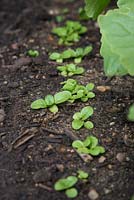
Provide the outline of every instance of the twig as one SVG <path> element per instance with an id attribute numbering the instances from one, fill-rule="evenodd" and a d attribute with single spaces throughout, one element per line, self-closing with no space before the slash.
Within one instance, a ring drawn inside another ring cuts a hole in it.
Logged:
<path id="1" fill-rule="evenodd" d="M 46 190 L 50 191 L 54 190 L 48 186 L 45 185 L 41 183 L 36 183 L 35 186 L 38 187 L 39 187 Z"/>

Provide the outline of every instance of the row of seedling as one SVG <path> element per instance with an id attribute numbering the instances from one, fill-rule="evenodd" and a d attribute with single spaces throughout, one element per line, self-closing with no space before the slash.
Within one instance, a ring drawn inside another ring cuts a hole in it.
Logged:
<path id="1" fill-rule="evenodd" d="M 51 94 L 46 95 L 44 98 L 36 99 L 31 105 L 31 109 L 44 109 L 48 108 L 52 113 L 57 113 L 59 109 L 59 105 L 66 102 L 73 103 L 76 101 L 86 102 L 90 99 L 94 98 L 95 94 L 93 91 L 94 87 L 94 83 L 89 83 L 85 85 L 80 84 L 77 80 L 73 79 L 68 79 L 61 83 L 61 90 L 53 95 Z M 84 73 L 84 68 L 76 64 L 81 63 L 82 59 L 92 51 L 92 46 L 88 46 L 84 48 L 78 48 L 74 49 L 70 48 L 61 52 L 54 52 L 49 54 L 49 58 L 54 61 L 63 64 L 56 67 L 58 71 L 59 71 L 61 75 L 65 77 L 69 77 L 75 75 L 79 75 Z M 63 27 L 55 28 L 51 31 L 59 37 L 58 44 L 71 45 L 75 42 L 79 41 L 82 34 L 84 34 L 87 30 L 86 26 L 82 26 L 80 22 L 67 21 Z M 65 178 L 60 179 L 55 183 L 54 188 L 57 191 L 64 191 L 68 198 L 74 198 L 78 195 L 78 191 L 75 186 L 79 180 L 88 181 L 88 173 L 82 170 L 78 170 L 76 176 L 69 176 Z M 100 146 L 96 137 L 92 136 L 88 136 L 84 141 L 79 140 L 73 141 L 72 146 L 78 153 L 83 154 L 88 154 L 92 156 L 97 156 L 105 152 L 104 147 Z M 87 129 L 93 129 L 94 123 L 88 119 L 93 115 L 94 109 L 90 106 L 85 106 L 79 112 L 74 113 L 72 123 L 72 127 L 74 130 L 78 130 L 84 127 Z M 36 50 L 29 50 L 28 53 L 29 56 L 35 57 L 39 55 Z M 64 64 L 62 63 L 68 60 L 74 59 L 74 63 L 68 63 Z"/>

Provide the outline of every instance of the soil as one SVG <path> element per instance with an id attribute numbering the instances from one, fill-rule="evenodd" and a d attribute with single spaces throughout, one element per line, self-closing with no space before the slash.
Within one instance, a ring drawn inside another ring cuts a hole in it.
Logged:
<path id="1" fill-rule="evenodd" d="M 1 0 L 0 13 L 0 117 L 0 200 L 64 200 L 68 199 L 63 192 L 56 192 L 53 188 L 55 182 L 60 178 L 72 175 L 76 175 L 78 169 L 82 169 L 89 173 L 89 178 L 87 182 L 80 181 L 76 186 L 79 192 L 77 199 L 82 200 L 90 199 L 88 193 L 94 189 L 98 194 L 98 199 L 103 200 L 129 200 L 134 192 L 134 124 L 126 121 L 126 115 L 129 105 L 133 102 L 134 96 L 134 79 L 128 76 L 122 77 L 114 77 L 108 80 L 103 71 L 103 61 L 99 54 L 100 42 L 100 36 L 97 24 L 92 20 L 81 22 L 88 27 L 88 32 L 83 36 L 79 42 L 73 45 L 73 47 L 85 46 L 91 44 L 93 47 L 93 51 L 89 56 L 85 57 L 81 65 L 85 67 L 86 71 L 84 76 L 78 76 L 72 77 L 84 84 L 91 82 L 95 83 L 95 89 L 96 97 L 86 103 L 76 102 L 72 104 L 67 103 L 60 105 L 58 114 L 54 115 L 46 109 L 34 111 L 30 109 L 31 102 L 50 93 L 53 94 L 60 90 L 60 82 L 66 79 L 58 74 L 56 70 L 56 63 L 49 60 L 48 53 L 55 50 L 61 51 L 67 47 L 57 45 L 57 37 L 50 33 L 53 27 L 64 24 L 64 22 L 58 23 L 55 17 L 61 13 L 62 9 L 69 8 L 69 13 L 65 14 L 65 19 L 78 20 L 78 15 L 77 11 L 80 6 L 83 6 L 82 1 L 78 0 L 76 2 L 55 0 L 31 0 L 27 1 L 21 0 Z M 77 138 L 82 139 L 91 134 L 98 137 L 100 144 L 105 147 L 106 151 L 104 158 L 99 156 L 85 162 L 71 147 L 72 141 Z M 79 131 L 73 131 L 71 127 L 72 115 L 86 105 L 90 105 L 94 107 L 95 111 L 92 120 L 96 126 L 92 131 L 88 131 L 83 128 Z M 37 49 L 40 53 L 39 57 L 33 58 L 29 58 L 27 55 L 27 49 Z M 108 88 L 105 92 L 100 91 L 97 86 L 103 86 L 103 89 Z"/>

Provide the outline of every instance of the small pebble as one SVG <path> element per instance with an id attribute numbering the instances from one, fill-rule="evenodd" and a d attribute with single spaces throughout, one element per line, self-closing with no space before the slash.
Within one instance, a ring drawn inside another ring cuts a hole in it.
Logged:
<path id="1" fill-rule="evenodd" d="M 99 196 L 99 194 L 97 193 L 95 189 L 91 189 L 88 194 L 89 199 L 92 200 L 97 200 Z"/>
<path id="2" fill-rule="evenodd" d="M 104 193 L 106 194 L 108 194 L 112 191 L 106 188 L 104 188 Z"/>
<path id="3" fill-rule="evenodd" d="M 119 162 L 123 162 L 124 161 L 126 156 L 125 157 L 125 153 L 117 153 L 116 158 Z"/>
<path id="4" fill-rule="evenodd" d="M 64 172 L 64 165 L 60 164 L 56 164 L 57 169 L 61 172 Z"/>
<path id="5" fill-rule="evenodd" d="M 97 90 L 101 92 L 105 92 L 111 90 L 110 86 L 97 86 Z"/>
<path id="6" fill-rule="evenodd" d="M 102 156 L 98 159 L 99 164 L 100 163 L 103 163 L 106 159 L 106 157 Z"/>

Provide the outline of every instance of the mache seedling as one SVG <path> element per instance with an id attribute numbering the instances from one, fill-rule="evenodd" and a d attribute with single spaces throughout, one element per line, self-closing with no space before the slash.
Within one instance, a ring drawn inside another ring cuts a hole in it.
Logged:
<path id="1" fill-rule="evenodd" d="M 65 191 L 65 193 L 67 196 L 67 197 L 71 198 L 75 198 L 78 194 L 78 193 L 77 189 L 73 187 L 77 182 L 78 180 L 79 179 L 75 176 L 67 176 L 69 177 L 60 179 L 55 183 L 54 188 L 56 191 Z"/>
<path id="2" fill-rule="evenodd" d="M 29 50 L 28 50 L 27 54 L 31 57 L 38 57 L 39 56 L 39 52 L 37 50 L 33 50 L 31 49 Z"/>
<path id="3" fill-rule="evenodd" d="M 91 106 L 87 106 L 83 108 L 80 112 L 76 112 L 73 116 L 72 127 L 73 129 L 78 130 L 84 126 L 84 127 L 88 129 L 92 129 L 94 126 L 92 122 L 90 121 L 84 121 L 86 120 L 91 116 L 93 115 L 93 108 Z"/>
<path id="4" fill-rule="evenodd" d="M 72 103 L 76 100 L 79 99 L 83 102 L 89 101 L 87 100 L 95 97 L 95 93 L 91 91 L 94 89 L 94 85 L 93 83 L 89 83 L 85 86 L 82 85 L 78 83 L 79 82 L 73 79 L 68 79 L 68 80 L 61 83 L 63 85 L 62 90 L 66 90 L 71 92 L 72 93 L 71 100 L 70 98 L 69 102 Z"/>
<path id="5" fill-rule="evenodd" d="M 87 46 L 84 48 L 80 48 L 82 47 L 77 48 L 74 50 L 70 48 L 66 50 L 61 53 L 55 52 L 51 53 L 49 57 L 50 59 L 55 61 L 59 63 L 63 63 L 65 59 L 66 60 L 69 59 L 74 58 L 74 61 L 76 64 L 81 63 L 83 57 L 84 57 L 89 54 L 92 50 L 92 46 Z"/>
<path id="6" fill-rule="evenodd" d="M 128 112 L 127 117 L 128 120 L 134 122 L 134 104 L 132 104 L 129 108 Z"/>
<path id="7" fill-rule="evenodd" d="M 63 103 L 67 101 L 71 98 L 71 92 L 67 91 L 63 91 L 56 93 L 54 96 L 49 94 L 50 95 L 46 95 L 44 99 L 38 99 L 33 102 L 32 101 L 31 108 L 34 109 L 38 109 L 49 108 L 49 110 L 53 113 L 57 113 L 58 111 L 58 106 L 56 105 Z"/>
<path id="8" fill-rule="evenodd" d="M 87 28 L 85 26 L 81 25 L 81 23 L 77 21 L 73 21 L 69 20 L 65 23 L 65 26 L 53 28 L 52 33 L 56 34 L 59 38 L 60 38 L 58 42 L 60 45 L 63 44 L 67 45 L 71 45 L 75 42 L 78 42 L 80 39 L 80 35 L 85 33 L 87 30 Z"/>
<path id="9" fill-rule="evenodd" d="M 65 77 L 67 76 L 71 77 L 70 76 L 83 74 L 85 70 L 84 69 L 83 67 L 79 67 L 72 63 L 70 64 L 69 64 L 62 66 L 57 66 L 57 70 L 61 72 L 61 75 Z"/>
<path id="10" fill-rule="evenodd" d="M 97 156 L 104 153 L 105 152 L 105 148 L 99 145 L 98 144 L 98 139 L 96 137 L 92 136 L 88 136 L 84 141 L 78 140 L 74 141 L 72 144 L 73 148 L 75 148 L 79 153 L 84 154 L 89 154 L 93 156 Z"/>
<path id="11" fill-rule="evenodd" d="M 88 179 L 89 175 L 88 173 L 82 170 L 79 170 L 77 171 L 78 175 L 77 177 L 82 180 L 84 180 L 84 181 Z"/>

